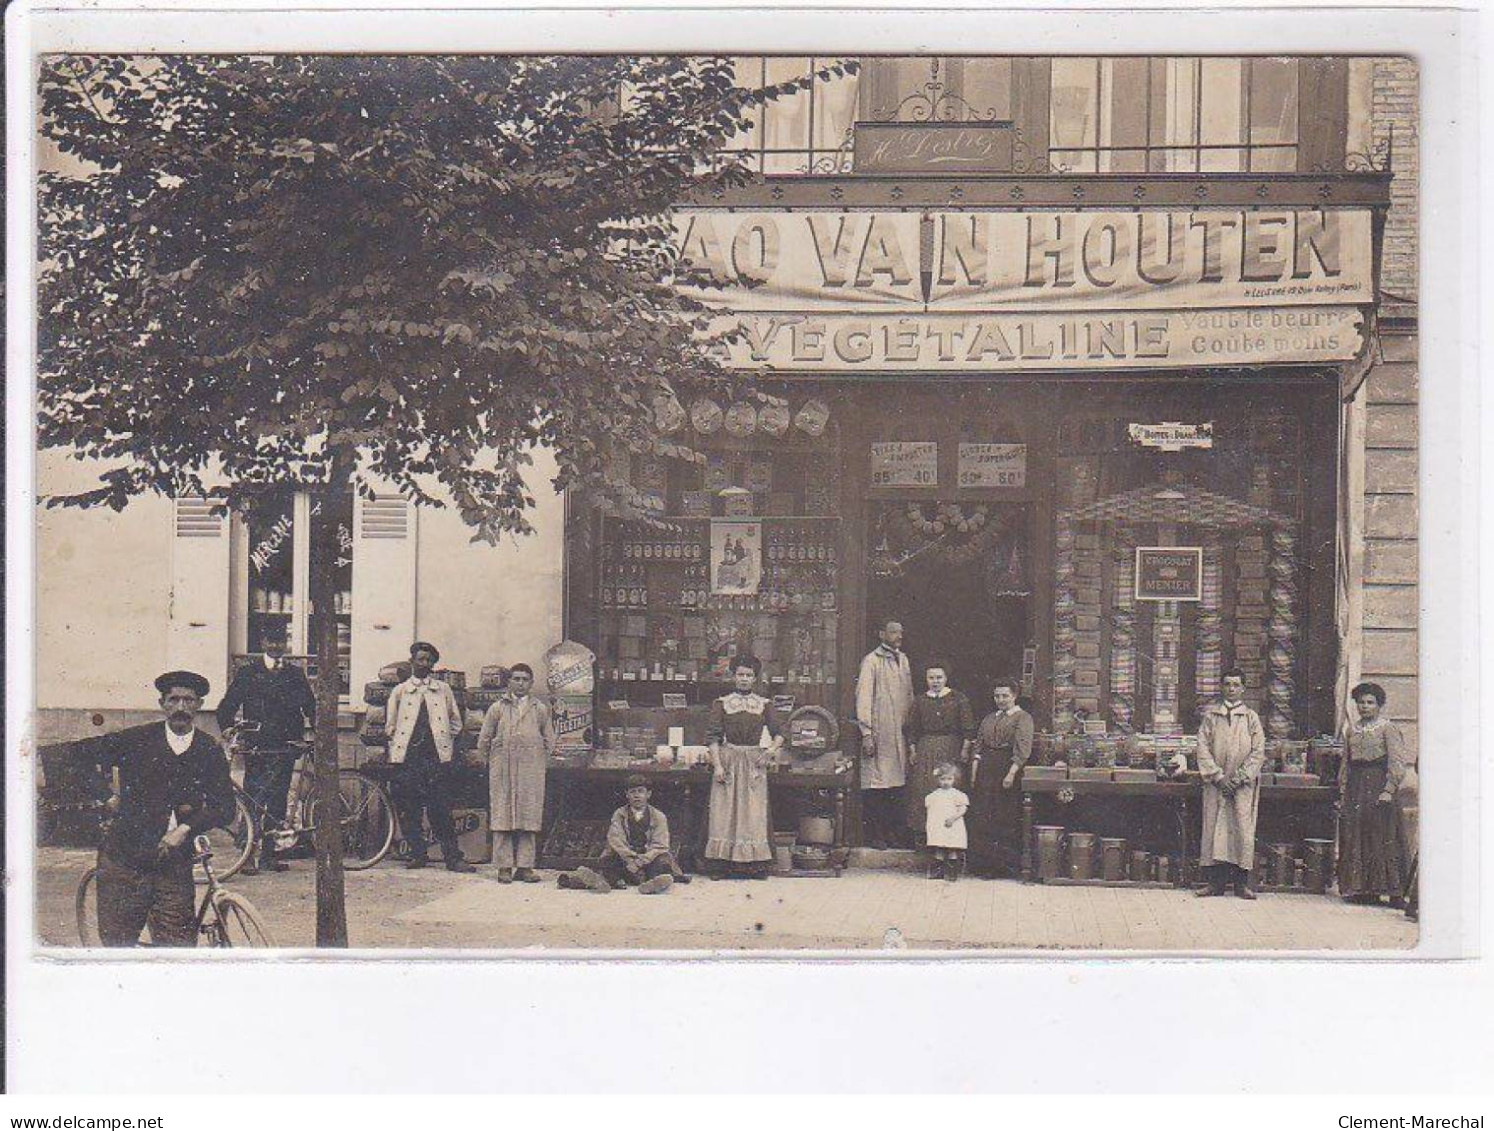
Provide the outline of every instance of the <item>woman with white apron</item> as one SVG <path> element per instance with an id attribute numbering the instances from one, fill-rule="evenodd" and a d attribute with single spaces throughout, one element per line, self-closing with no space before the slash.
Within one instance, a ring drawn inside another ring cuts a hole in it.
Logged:
<path id="1" fill-rule="evenodd" d="M 772 861 L 768 801 L 768 765 L 782 744 L 781 728 L 768 700 L 754 691 L 761 666 L 755 658 L 741 656 L 732 661 L 735 691 L 713 702 L 708 732 L 713 770 L 705 860 L 712 875 L 766 878 Z M 765 745 L 762 736 L 765 727 L 770 737 Z"/>

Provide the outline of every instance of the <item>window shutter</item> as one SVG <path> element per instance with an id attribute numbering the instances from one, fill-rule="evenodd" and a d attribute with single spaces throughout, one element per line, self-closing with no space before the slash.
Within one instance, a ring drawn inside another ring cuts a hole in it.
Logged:
<path id="1" fill-rule="evenodd" d="M 172 576 L 167 655 L 170 668 L 194 670 L 205 676 L 212 686 L 208 702 L 215 702 L 227 688 L 229 649 L 230 561 L 227 514 L 214 513 L 213 505 L 203 498 L 186 497 L 173 500 Z"/>
<path id="2" fill-rule="evenodd" d="M 371 499 L 356 497 L 352 573 L 351 697 L 355 707 L 361 702 L 363 685 L 375 678 L 380 666 L 405 657 L 415 635 L 416 515 L 410 503 L 398 494 L 377 494 Z"/>

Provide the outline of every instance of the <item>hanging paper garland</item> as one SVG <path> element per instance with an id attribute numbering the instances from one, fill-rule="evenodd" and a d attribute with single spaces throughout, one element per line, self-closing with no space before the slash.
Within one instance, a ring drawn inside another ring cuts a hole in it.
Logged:
<path id="1" fill-rule="evenodd" d="M 758 425 L 765 434 L 774 438 L 780 438 L 786 434 L 791 424 L 791 412 L 785 403 L 775 401 L 764 405 L 758 413 Z"/>
<path id="2" fill-rule="evenodd" d="M 723 410 L 719 404 L 708 398 L 702 398 L 695 401 L 691 408 L 691 422 L 695 431 L 704 434 L 712 434 L 722 426 Z"/>
<path id="3" fill-rule="evenodd" d="M 725 415 L 725 428 L 728 434 L 743 439 L 753 434 L 757 426 L 757 410 L 750 404 L 743 402 L 736 402 L 730 406 Z"/>

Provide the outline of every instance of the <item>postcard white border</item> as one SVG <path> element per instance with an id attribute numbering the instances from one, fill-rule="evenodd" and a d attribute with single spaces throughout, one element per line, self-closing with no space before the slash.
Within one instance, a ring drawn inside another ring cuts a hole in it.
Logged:
<path id="1" fill-rule="evenodd" d="M 1324 962 L 1231 955 L 1224 961 L 1138 960 L 1078 953 L 971 960 L 749 958 L 725 963 L 652 956 L 622 962 L 508 954 L 508 961 L 378 953 L 373 964 L 307 952 L 298 961 L 227 966 L 215 961 L 79 963 L 37 954 L 31 941 L 30 766 L 25 754 L 31 678 L 32 529 L 32 300 L 26 287 L 8 288 L 7 732 L 8 802 L 7 1038 L 14 1089 L 160 1091 L 176 1088 L 310 1090 L 669 1089 L 1016 1088 L 1026 1090 L 1251 1088 L 1255 1073 L 1220 1081 L 1212 1044 L 1195 1036 L 1223 1032 L 1246 1062 L 1256 1062 L 1281 1032 L 1309 1045 L 1312 1071 L 1269 1079 L 1270 1088 L 1310 1088 L 1324 1078 L 1349 1091 L 1486 1079 L 1489 973 L 1482 962 L 1426 962 L 1385 955 Z M 1487 841 L 1481 842 L 1480 718 L 1494 718 L 1479 676 L 1479 584 L 1494 554 L 1480 558 L 1478 381 L 1475 145 L 1474 18 L 1448 9 L 1279 8 L 1258 2 L 1211 9 L 1014 11 L 761 11 L 364 11 L 345 6 L 245 12 L 115 2 L 14 5 L 7 14 L 8 150 L 8 278 L 25 280 L 33 262 L 32 61 L 36 50 L 140 50 L 553 51 L 729 48 L 735 52 L 931 51 L 1351 54 L 1411 54 L 1419 60 L 1423 87 L 1421 365 L 1421 455 L 1421 748 L 1442 753 L 1423 770 L 1423 937 L 1415 957 L 1449 959 L 1478 952 L 1478 876 L 1490 876 Z M 654 1012 L 659 1074 L 644 1082 L 630 1063 L 595 1052 L 643 1004 Z M 200 1031 L 172 1024 L 163 1003 L 184 998 L 241 1029 L 245 1056 L 227 1064 Z M 317 1063 L 302 1042 L 317 1004 L 331 997 L 346 1006 L 342 1045 Z M 415 1038 L 461 1018 L 467 1030 L 458 1044 Z M 1063 1051 L 1077 1033 L 1091 1055 L 1078 1075 Z M 794 1053 L 808 1035 L 834 1040 L 814 1057 Z M 1364 1047 L 1365 1024 L 1389 1036 L 1379 1056 Z M 118 1059 L 100 1063 L 79 1049 L 85 1043 L 118 1050 Z M 896 1081 L 876 1048 L 895 1047 Z M 277 1049 L 269 1067 L 258 1050 Z"/>

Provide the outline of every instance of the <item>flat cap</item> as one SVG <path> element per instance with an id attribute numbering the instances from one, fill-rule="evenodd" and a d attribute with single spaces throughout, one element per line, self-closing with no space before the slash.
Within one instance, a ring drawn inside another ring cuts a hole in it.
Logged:
<path id="1" fill-rule="evenodd" d="M 201 698 L 206 698 L 210 689 L 210 683 L 203 675 L 187 670 L 177 670 L 164 673 L 155 679 L 154 685 L 159 693 L 164 696 L 173 688 L 180 687 L 188 688 Z"/>

